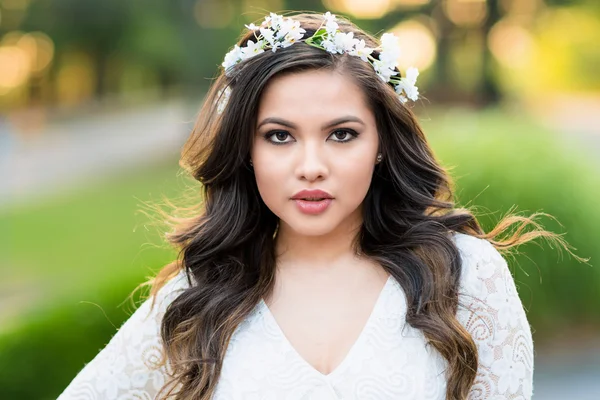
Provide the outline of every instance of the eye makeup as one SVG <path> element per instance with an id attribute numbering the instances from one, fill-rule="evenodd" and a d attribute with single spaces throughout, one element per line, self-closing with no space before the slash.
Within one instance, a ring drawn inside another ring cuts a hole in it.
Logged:
<path id="1" fill-rule="evenodd" d="M 289 132 L 285 130 L 272 130 L 263 135 L 264 139 L 268 142 L 275 145 L 284 145 L 293 141 L 277 141 L 271 139 L 275 137 L 280 140 L 283 135 L 284 139 L 288 136 L 292 137 Z M 343 133 L 346 139 L 342 140 L 332 140 L 335 142 L 342 143 L 346 143 L 351 141 L 355 139 L 359 136 L 359 133 L 352 129 L 348 128 L 338 128 L 333 130 L 329 137 L 330 137 L 338 133 Z M 275 136 L 280 134 L 281 136 Z"/>

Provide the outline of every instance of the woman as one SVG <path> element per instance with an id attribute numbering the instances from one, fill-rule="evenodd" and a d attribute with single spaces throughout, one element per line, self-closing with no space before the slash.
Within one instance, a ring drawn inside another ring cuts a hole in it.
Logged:
<path id="1" fill-rule="evenodd" d="M 450 178 L 435 158 L 407 102 L 418 98 L 415 68 L 401 76 L 395 65 L 399 55 L 396 39 L 388 33 L 378 41 L 348 22 L 329 15 L 300 14 L 286 19 L 272 13 L 259 27 L 252 25 L 223 62 L 223 72 L 215 82 L 182 154 L 182 164 L 203 186 L 204 199 L 199 212 L 187 220 L 172 218 L 177 224 L 167 238 L 182 251 L 178 261 L 166 266 L 153 282 L 153 297 L 138 309 L 94 360 L 85 367 L 59 399 L 78 399 L 463 399 L 531 399 L 532 393 L 533 350 L 530 329 L 507 264 L 499 251 L 541 236 L 566 245 L 558 235 L 541 230 L 532 218 L 509 216 L 487 234 L 468 210 L 455 208 Z M 523 235 L 520 229 L 504 242 L 497 238 L 514 223 L 539 228 Z"/>

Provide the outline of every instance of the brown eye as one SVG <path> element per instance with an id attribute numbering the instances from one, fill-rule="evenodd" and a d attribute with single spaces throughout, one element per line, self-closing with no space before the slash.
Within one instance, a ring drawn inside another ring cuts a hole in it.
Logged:
<path id="1" fill-rule="evenodd" d="M 277 132 L 276 134 L 275 132 L 275 137 L 280 141 L 285 141 L 286 137 L 287 137 L 288 133 L 284 132 Z"/>
<path id="2" fill-rule="evenodd" d="M 287 143 L 291 141 L 292 140 L 285 140 L 290 136 L 289 132 L 283 131 L 269 131 L 265 136 L 265 140 L 266 140 L 271 143 L 277 145 L 282 145 Z"/>
<path id="3" fill-rule="evenodd" d="M 348 142 L 356 138 L 359 135 L 355 131 L 347 129 L 339 129 L 335 131 L 330 135 L 334 137 L 334 141 L 341 142 Z"/>

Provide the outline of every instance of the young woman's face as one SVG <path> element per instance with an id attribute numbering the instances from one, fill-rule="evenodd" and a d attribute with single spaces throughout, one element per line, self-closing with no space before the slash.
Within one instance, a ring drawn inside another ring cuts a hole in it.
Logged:
<path id="1" fill-rule="evenodd" d="M 374 114 L 367 105 L 365 97 L 360 88 L 348 77 L 338 72 L 323 70 L 288 74 L 275 78 L 269 83 L 261 97 L 251 156 L 258 188 L 262 199 L 272 212 L 280 218 L 280 229 L 290 229 L 301 235 L 325 235 L 337 229 L 356 228 L 362 221 L 361 205 L 370 186 L 378 152 L 379 143 Z M 310 194 L 297 194 L 303 190 L 323 190 L 327 195 L 317 194 L 312 197 L 320 198 L 330 196 L 329 200 L 316 201 L 293 199 L 310 197 Z"/>

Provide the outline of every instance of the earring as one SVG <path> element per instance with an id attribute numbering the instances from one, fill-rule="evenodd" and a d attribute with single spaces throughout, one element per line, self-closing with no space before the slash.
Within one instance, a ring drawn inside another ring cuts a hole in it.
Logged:
<path id="1" fill-rule="evenodd" d="M 249 161 L 250 166 L 253 166 L 253 163 L 251 159 Z"/>
<path id="2" fill-rule="evenodd" d="M 377 164 L 381 162 L 383 158 L 382 154 L 380 153 L 379 153 L 376 158 L 376 162 Z"/>

